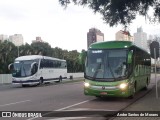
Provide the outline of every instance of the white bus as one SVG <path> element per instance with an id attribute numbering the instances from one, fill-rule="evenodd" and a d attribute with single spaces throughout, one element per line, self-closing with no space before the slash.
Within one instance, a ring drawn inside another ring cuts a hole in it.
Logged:
<path id="1" fill-rule="evenodd" d="M 14 63 L 12 63 L 8 66 L 9 70 L 12 70 L 12 83 L 15 84 L 21 84 L 23 87 L 29 85 L 36 85 L 45 83 L 49 83 L 54 81 L 57 82 L 61 82 L 62 80 L 67 78 L 67 67 L 66 60 L 59 59 L 45 56 L 37 55 L 30 55 L 26 56 L 22 56 L 15 59 Z"/>

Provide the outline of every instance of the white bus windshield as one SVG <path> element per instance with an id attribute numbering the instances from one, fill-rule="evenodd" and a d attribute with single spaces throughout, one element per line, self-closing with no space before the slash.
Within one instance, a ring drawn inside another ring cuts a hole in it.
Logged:
<path id="1" fill-rule="evenodd" d="M 127 50 L 121 49 L 117 49 L 119 50 L 89 50 L 88 52 L 86 64 L 85 75 L 94 79 L 101 79 L 106 80 L 106 81 L 110 79 L 111 80 L 120 79 L 118 78 L 126 77 L 127 75 L 127 71 L 126 73 L 127 67 L 126 63 L 127 57 Z"/>
<path id="2" fill-rule="evenodd" d="M 31 73 L 31 65 L 33 62 L 37 62 L 38 64 L 38 60 L 25 60 L 23 61 L 15 61 L 14 64 L 14 72 L 12 73 L 13 77 L 25 77 L 33 75 Z"/>

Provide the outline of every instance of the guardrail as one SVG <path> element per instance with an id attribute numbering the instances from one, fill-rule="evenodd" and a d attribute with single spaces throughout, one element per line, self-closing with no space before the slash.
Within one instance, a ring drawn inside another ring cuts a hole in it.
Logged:
<path id="1" fill-rule="evenodd" d="M 10 74 L 0 74 L 0 84 L 3 84 L 12 83 L 12 75 Z M 69 78 L 69 80 L 72 76 L 73 80 L 75 78 L 83 78 L 84 77 L 84 73 L 67 73 L 67 78 Z"/>

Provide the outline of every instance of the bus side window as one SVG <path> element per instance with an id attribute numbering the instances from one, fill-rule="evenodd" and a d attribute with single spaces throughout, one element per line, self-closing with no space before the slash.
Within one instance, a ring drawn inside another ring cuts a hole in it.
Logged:
<path id="1" fill-rule="evenodd" d="M 61 62 L 61 68 L 66 68 L 67 66 L 66 67 L 66 62 Z"/>
<path id="2" fill-rule="evenodd" d="M 51 68 L 51 60 L 48 60 L 48 68 Z"/>
<path id="3" fill-rule="evenodd" d="M 61 62 L 59 60 L 58 62 L 58 68 L 62 67 L 61 66 Z"/>
<path id="4" fill-rule="evenodd" d="M 47 60 L 45 59 L 43 59 L 43 67 L 46 68 L 47 68 Z"/>
<path id="5" fill-rule="evenodd" d="M 53 68 L 55 68 L 55 61 L 53 59 L 52 63 L 53 61 Z"/>
<path id="6" fill-rule="evenodd" d="M 58 68 L 59 62 L 56 60 L 54 60 L 54 68 Z"/>
<path id="7" fill-rule="evenodd" d="M 50 67 L 53 68 L 55 66 L 53 64 L 53 60 L 50 60 Z"/>
<path id="8" fill-rule="evenodd" d="M 40 64 L 40 69 L 43 69 L 44 65 L 44 60 L 42 58 Z"/>

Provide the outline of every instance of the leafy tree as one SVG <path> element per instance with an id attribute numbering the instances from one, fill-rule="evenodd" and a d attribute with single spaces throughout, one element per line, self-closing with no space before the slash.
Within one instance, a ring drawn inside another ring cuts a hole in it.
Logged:
<path id="1" fill-rule="evenodd" d="M 135 19 L 137 14 L 139 14 L 146 17 L 148 16 L 147 14 L 150 7 L 152 7 L 154 11 L 154 21 L 158 19 L 159 23 L 160 21 L 160 4 L 159 0 L 59 0 L 59 2 L 62 6 L 67 7 L 70 3 L 74 3 L 75 5 L 79 5 L 86 6 L 92 9 L 95 13 L 97 12 L 101 14 L 102 14 L 103 18 L 104 21 L 111 26 L 113 26 L 119 24 L 126 25 L 130 23 Z"/>
<path id="2" fill-rule="evenodd" d="M 52 56 L 60 59 L 63 59 L 63 50 L 61 48 L 55 47 L 54 49 L 53 47 Z"/>
<path id="3" fill-rule="evenodd" d="M 84 50 L 83 49 L 79 55 L 79 59 L 78 57 L 79 61 L 80 66 L 81 64 L 80 68 L 81 66 L 80 71 L 84 71 L 85 62 L 87 55 L 87 51 Z"/>
<path id="4" fill-rule="evenodd" d="M 67 50 L 63 50 L 63 59 L 67 59 L 69 55 L 69 51 Z"/>
<path id="5" fill-rule="evenodd" d="M 67 66 L 68 72 L 78 72 L 83 71 L 82 65 L 78 62 L 78 58 L 79 54 L 76 50 L 71 51 L 63 50 L 62 49 L 57 47 L 55 48 L 51 48 L 51 46 L 47 43 L 43 43 L 39 42 L 37 43 L 32 43 L 31 45 L 27 44 L 20 46 L 19 47 L 19 54 L 20 56 L 29 55 L 40 55 L 49 56 L 53 57 L 67 60 Z M 6 42 L 0 42 L 0 74 L 2 74 L 9 73 L 8 66 L 9 64 L 14 62 L 15 58 L 19 57 L 18 56 L 18 50 L 17 46 L 16 46 L 12 43 L 8 41 L 4 41 Z"/>
<path id="6" fill-rule="evenodd" d="M 69 72 L 78 72 L 80 67 L 79 60 L 78 61 L 79 54 L 77 50 L 73 50 L 69 52 L 68 57 L 66 60 L 67 60 L 68 73 Z"/>
<path id="7" fill-rule="evenodd" d="M 31 54 L 31 50 L 32 50 L 30 45 L 27 43 L 26 44 L 19 47 L 20 55 L 20 56 L 29 55 Z"/>
<path id="8" fill-rule="evenodd" d="M 0 43 L 0 73 L 3 74 L 5 73 L 9 73 L 8 66 L 10 63 L 14 61 L 14 60 L 17 56 L 17 50 L 16 46 L 12 43 L 8 41 L 3 41 L 5 42 Z"/>
<path id="9" fill-rule="evenodd" d="M 35 42 L 37 43 L 32 43 L 31 46 L 31 54 L 34 55 L 38 55 L 51 56 L 52 55 L 51 51 L 52 52 L 51 46 L 47 43 L 41 42 Z"/>

